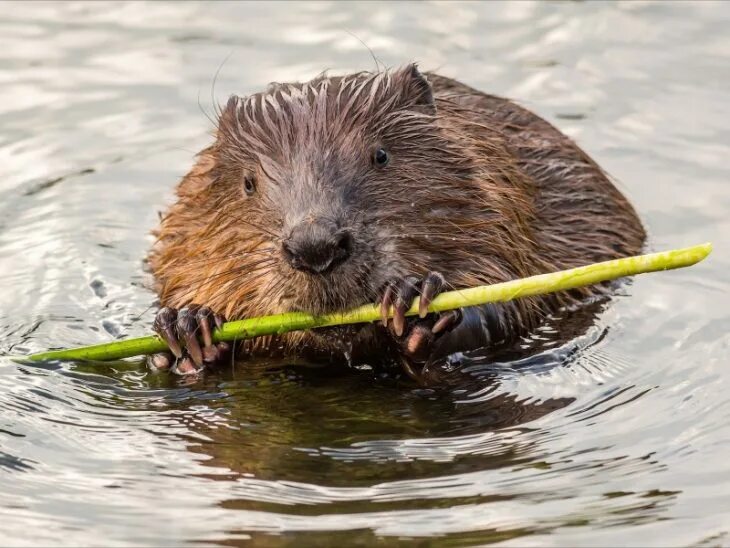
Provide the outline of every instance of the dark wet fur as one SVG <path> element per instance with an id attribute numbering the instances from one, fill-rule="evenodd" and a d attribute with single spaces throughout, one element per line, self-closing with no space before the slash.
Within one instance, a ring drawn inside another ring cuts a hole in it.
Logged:
<path id="1" fill-rule="evenodd" d="M 393 279 L 435 271 L 442 273 L 449 289 L 493 283 L 639 253 L 646 236 L 636 213 L 593 160 L 550 124 L 511 101 L 482 93 L 450 79 L 429 73 L 423 76 L 411 65 L 397 70 L 332 77 L 322 76 L 303 84 L 273 84 L 264 92 L 244 98 L 232 97 L 221 113 L 214 144 L 200 153 L 196 163 L 177 188 L 178 199 L 163 218 L 150 259 L 162 305 L 178 308 L 194 303 L 204 304 L 231 320 L 299 309 L 317 313 L 346 309 L 379 299 L 384 286 Z M 537 326 L 547 313 L 608 289 L 602 285 L 579 290 L 464 311 L 463 323 L 439 342 L 438 354 L 514 339 Z M 322 333 L 296 333 L 246 343 L 245 350 L 297 354 L 314 349 L 321 354 L 366 359 L 397 351 L 384 328 L 375 325 Z M 282 256 L 282 244 L 296 223 L 319 220 L 353 235 L 350 259 L 323 275 L 312 275 L 293 269 Z M 391 161 L 383 170 L 372 166 L 372 153 L 379 146 L 389 151 Z M 256 193 L 249 197 L 243 189 L 246 178 L 255 181 Z"/>

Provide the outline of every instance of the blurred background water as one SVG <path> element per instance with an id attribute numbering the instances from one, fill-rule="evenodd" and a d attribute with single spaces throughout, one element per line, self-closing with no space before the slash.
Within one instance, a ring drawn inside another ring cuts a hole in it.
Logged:
<path id="1" fill-rule="evenodd" d="M 383 543 L 548 545 L 730 545 L 730 401 L 728 275 L 730 116 L 730 5 L 721 2 L 403 3 L 7 3 L 0 4 L 0 351 L 0 539 L 0 544 L 128 545 L 237 544 L 248 539 L 263 545 Z M 373 379 L 367 372 L 266 369 L 264 364 L 208 376 L 188 385 L 133 364 L 20 366 L 7 355 L 148 333 L 155 296 L 146 288 L 142 260 L 151 242 L 149 233 L 195 153 L 208 142 L 214 101 L 259 90 L 268 82 L 307 79 L 326 69 L 339 73 L 375 67 L 365 43 L 387 66 L 413 61 L 486 91 L 515 98 L 571 135 L 614 177 L 636 206 L 650 231 L 650 248 L 661 249 L 714 240 L 716 248 L 709 261 L 692 269 L 637 278 L 571 347 L 552 348 L 547 333 L 539 359 L 490 367 L 474 358 L 475 384 L 445 393 L 416 390 Z"/>

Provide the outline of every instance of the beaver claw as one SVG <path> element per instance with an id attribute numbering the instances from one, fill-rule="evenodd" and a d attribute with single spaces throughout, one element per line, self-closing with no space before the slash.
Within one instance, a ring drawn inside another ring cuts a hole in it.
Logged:
<path id="1" fill-rule="evenodd" d="M 175 374 L 184 375 L 198 374 L 203 368 L 212 366 L 223 361 L 230 350 L 230 346 L 226 342 L 213 343 L 212 334 L 214 327 L 220 327 L 225 320 L 222 316 L 214 314 L 210 308 L 197 305 L 192 305 L 188 307 L 178 310 L 166 306 L 159 310 L 153 324 L 153 328 L 168 345 L 170 352 L 159 353 L 149 357 L 149 364 L 155 369 L 171 369 Z M 180 342 L 184 341 L 184 349 Z"/>
<path id="2" fill-rule="evenodd" d="M 408 276 L 389 283 L 384 290 L 380 308 L 383 324 L 387 326 L 399 343 L 404 357 L 408 363 L 404 366 L 409 375 L 414 376 L 411 363 L 425 363 L 429 358 L 434 342 L 458 325 L 462 318 L 462 313 L 458 310 L 428 315 L 428 307 L 433 300 L 443 289 L 446 284 L 443 276 L 437 272 L 428 272 L 425 277 Z M 407 319 L 405 313 L 410 307 L 415 297 L 420 295 L 419 318 Z M 388 314 L 393 307 L 393 319 L 389 323 Z"/>

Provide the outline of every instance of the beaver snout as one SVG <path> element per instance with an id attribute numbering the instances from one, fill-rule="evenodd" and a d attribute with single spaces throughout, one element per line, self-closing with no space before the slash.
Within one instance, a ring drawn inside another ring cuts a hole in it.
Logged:
<path id="1" fill-rule="evenodd" d="M 295 269 L 313 274 L 324 274 L 347 260 L 351 256 L 353 239 L 352 234 L 347 229 L 339 229 L 333 224 L 320 220 L 305 221 L 295 226 L 288 238 L 283 241 L 282 246 L 283 255 L 291 266 Z"/>

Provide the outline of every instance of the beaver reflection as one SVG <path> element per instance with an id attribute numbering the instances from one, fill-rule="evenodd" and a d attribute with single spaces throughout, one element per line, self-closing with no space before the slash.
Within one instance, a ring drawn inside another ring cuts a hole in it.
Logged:
<path id="1" fill-rule="evenodd" d="M 529 437 L 514 430 L 574 402 L 573 398 L 539 399 L 539 393 L 528 401 L 500 391 L 500 373 L 490 364 L 520 359 L 525 376 L 545 368 L 545 352 L 530 358 L 523 349 L 507 348 L 473 353 L 459 365 L 458 360 L 438 367 L 442 385 L 434 389 L 420 389 L 400 378 L 371 370 L 353 369 L 337 364 L 324 367 L 314 367 L 264 360 L 241 362 L 232 367 L 208 374 L 194 385 L 197 390 L 226 395 L 219 399 L 204 399 L 203 405 L 224 410 L 224 420 L 210 424 L 203 421 L 189 421 L 189 426 L 206 439 L 189 450 L 209 456 L 205 462 L 213 468 L 229 470 L 236 475 L 253 475 L 258 478 L 347 486 L 421 477 L 443 473 L 443 460 L 456 461 L 460 473 L 540 460 Z M 563 344 L 555 356 L 570 354 L 570 342 L 592 325 L 603 304 L 597 302 L 555 319 L 543 338 L 548 346 Z M 419 446 L 415 454 L 408 453 L 407 443 L 414 442 Z M 161 382 L 175 384 L 173 377 L 157 376 Z M 188 410 L 192 403 L 188 400 L 178 404 Z M 532 354 L 540 347 L 533 345 Z M 501 435 L 506 431 L 516 435 Z"/>
<path id="2" fill-rule="evenodd" d="M 327 368 L 279 367 L 270 363 L 207 375 L 194 389 L 212 393 L 226 393 L 225 398 L 199 403 L 226 411 L 216 423 L 190 419 L 194 412 L 181 414 L 181 418 L 203 441 L 189 446 L 189 450 L 208 456 L 205 465 L 263 479 L 311 482 L 321 479 L 328 485 L 352 486 L 363 482 L 384 482 L 433 474 L 443 469 L 443 451 L 439 438 L 444 438 L 444 446 L 450 445 L 455 437 L 485 434 L 485 443 L 492 444 L 491 431 L 524 425 L 572 402 L 567 398 L 525 402 L 510 394 L 497 394 L 471 402 L 465 401 L 464 395 L 484 388 L 486 382 L 498 389 L 499 379 L 475 378 L 456 387 L 424 390 L 405 386 L 391 378 L 381 378 L 373 382 L 373 372 Z M 529 459 L 529 446 L 516 443 L 489 445 L 485 454 L 456 453 L 461 471 L 477 470 Z M 432 447 L 422 450 L 417 460 L 411 460 L 397 446 L 397 440 L 418 440 L 428 438 Z M 178 403 L 181 408 L 191 409 L 191 401 Z M 169 377 L 161 377 L 167 382 L 174 382 Z"/>

